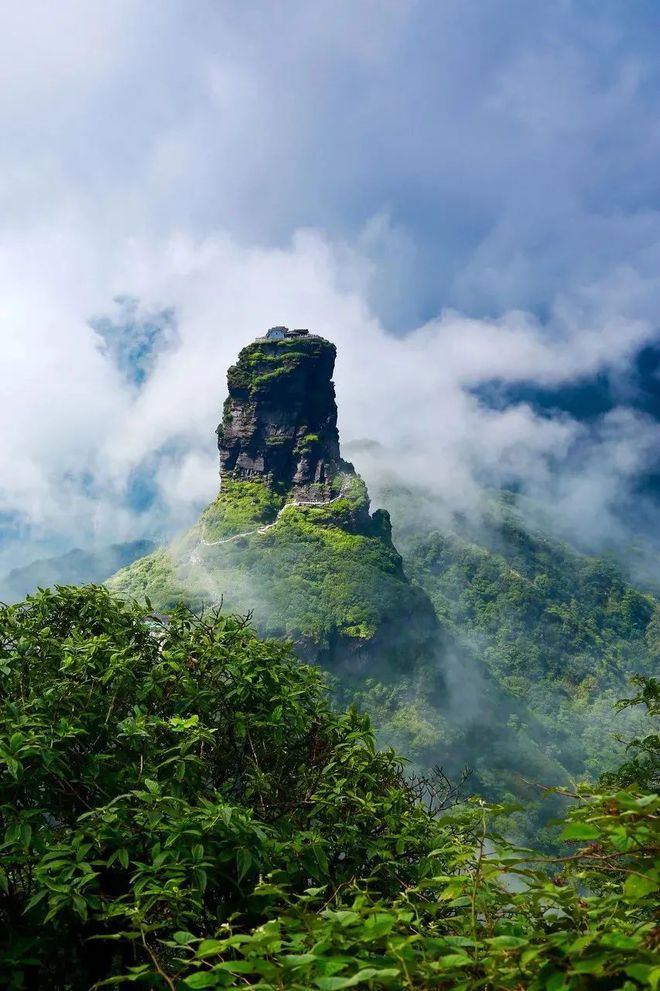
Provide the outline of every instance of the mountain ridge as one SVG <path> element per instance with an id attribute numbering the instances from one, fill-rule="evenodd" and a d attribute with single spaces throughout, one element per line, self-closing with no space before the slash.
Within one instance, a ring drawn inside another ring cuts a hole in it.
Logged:
<path id="1" fill-rule="evenodd" d="M 147 538 L 114 544 L 92 550 L 73 548 L 60 555 L 35 560 L 26 565 L 14 568 L 0 579 L 0 600 L 8 602 L 17 601 L 34 592 L 40 587 L 70 584 L 101 583 L 110 577 L 116 570 L 153 551 L 157 545 Z"/>

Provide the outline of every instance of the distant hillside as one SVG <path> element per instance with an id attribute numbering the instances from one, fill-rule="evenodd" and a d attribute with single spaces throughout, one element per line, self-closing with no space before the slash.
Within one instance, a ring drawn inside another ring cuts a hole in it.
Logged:
<path id="1" fill-rule="evenodd" d="M 62 555 L 35 561 L 26 566 L 14 569 L 0 580 L 0 600 L 6 602 L 15 602 L 34 592 L 40 587 L 68 584 L 102 583 L 117 570 L 126 566 L 135 560 L 153 551 L 156 545 L 150 540 L 138 540 L 130 542 L 114 544 L 97 550 L 89 551 L 75 548 Z"/>
<path id="2" fill-rule="evenodd" d="M 363 707 L 375 713 L 382 739 L 398 747 L 422 767 L 441 761 L 454 775 L 462 763 L 472 766 L 479 790 L 493 797 L 506 793 L 524 802 L 540 826 L 545 814 L 532 809 L 537 785 L 595 775 L 617 763 L 623 751 L 615 736 L 644 730 L 625 723 L 638 717 L 628 711 L 613 716 L 613 703 L 627 693 L 631 675 L 657 673 L 660 660 L 660 602 L 631 584 L 614 561 L 586 555 L 547 534 L 533 508 L 510 493 L 494 495 L 479 520 L 458 516 L 440 526 L 432 497 L 422 490 L 398 485 L 378 493 L 392 510 L 393 530 L 409 578 L 429 595 L 446 638 L 443 656 L 449 703 L 435 695 L 422 667 L 393 686 L 374 681 L 360 687 L 357 699 Z"/>

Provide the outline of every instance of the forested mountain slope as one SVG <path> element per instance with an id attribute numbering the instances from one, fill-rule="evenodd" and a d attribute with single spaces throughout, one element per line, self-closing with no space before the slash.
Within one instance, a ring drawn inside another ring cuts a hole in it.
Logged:
<path id="1" fill-rule="evenodd" d="M 551 539 L 521 508 L 512 493 L 494 494 L 480 518 L 457 517 L 440 529 L 429 512 L 429 494 L 396 485 L 378 494 L 391 505 L 396 537 L 408 576 L 428 593 L 441 623 L 454 645 L 454 653 L 447 658 L 450 692 L 451 753 L 463 755 L 477 770 L 482 784 L 501 789 L 508 764 L 509 782 L 532 761 L 543 771 L 542 755 L 549 765 L 540 780 L 549 780 L 550 764 L 560 765 L 570 777 L 603 772 L 622 752 L 613 735 L 611 708 L 634 673 L 651 674 L 657 671 L 660 652 L 660 607 L 656 599 L 629 584 L 614 561 L 583 555 L 567 544 Z M 409 685 L 406 699 L 389 704 L 388 730 L 404 749 L 406 730 L 418 760 L 427 764 L 440 747 L 439 727 L 447 722 L 442 710 L 438 719 L 422 680 Z"/>

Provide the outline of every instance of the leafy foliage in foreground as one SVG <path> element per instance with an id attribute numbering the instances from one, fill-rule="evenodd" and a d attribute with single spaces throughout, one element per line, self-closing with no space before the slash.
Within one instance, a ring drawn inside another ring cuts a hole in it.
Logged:
<path id="1" fill-rule="evenodd" d="M 433 842 L 426 815 L 403 784 L 399 762 L 392 753 L 375 751 L 367 719 L 353 711 L 339 715 L 330 710 L 320 672 L 298 663 L 286 645 L 258 640 L 244 622 L 223 615 L 197 619 L 180 609 L 166 625 L 148 621 L 147 610 L 115 600 L 105 589 L 93 587 L 42 592 L 20 605 L 0 609 L 0 835 L 4 835 L 0 880 L 1 986 L 21 988 L 20 975 L 42 987 L 85 987 L 144 956 L 143 939 L 161 940 L 182 927 L 209 934 L 236 911 L 251 913 L 251 894 L 264 872 L 281 871 L 295 892 L 317 882 L 341 885 L 368 870 L 386 894 L 415 879 L 414 865 Z M 399 864 L 391 855 L 396 848 L 406 855 Z"/>
<path id="2" fill-rule="evenodd" d="M 657 988 L 660 983 L 660 935 L 655 918 L 660 882 L 660 801 L 657 793 L 602 789 L 565 794 L 575 803 L 565 820 L 561 838 L 570 850 L 554 859 L 509 846 L 494 829 L 503 808 L 477 803 L 473 809 L 437 822 L 443 836 L 442 847 L 420 862 L 417 883 L 403 886 L 393 898 L 374 897 L 367 880 L 354 881 L 343 889 L 311 889 L 294 899 L 284 890 L 264 883 L 259 891 L 268 907 L 269 919 L 255 930 L 237 924 L 224 926 L 213 940 L 200 940 L 181 932 L 169 945 L 176 958 L 171 987 L 233 987 L 333 991 L 349 987 L 430 989 L 527 988 L 536 991 Z M 630 763 L 621 768 L 619 782 L 611 777 L 602 785 L 621 786 L 639 760 L 657 782 L 658 734 L 630 743 Z M 638 679 L 639 694 L 621 705 L 643 703 L 657 715 L 660 685 L 652 679 Z M 440 875 L 434 856 L 440 852 L 446 866 Z"/>
<path id="3" fill-rule="evenodd" d="M 511 850 L 491 837 L 492 849 L 487 853 L 488 809 L 461 822 L 464 831 L 443 846 L 448 872 L 439 875 L 429 872 L 390 901 L 374 898 L 358 884 L 323 900 L 315 889 L 279 908 L 263 926 L 245 933 L 240 926 L 225 927 L 214 940 L 195 940 L 179 935 L 178 959 L 184 987 L 316 988 L 327 991 L 357 986 L 368 988 L 450 988 L 573 989 L 658 986 L 660 967 L 653 913 L 658 891 L 657 836 L 658 796 L 637 797 L 623 792 L 616 796 L 591 795 L 571 816 L 564 831 L 566 841 L 591 841 L 560 860 L 562 871 L 551 876 L 532 852 Z M 479 820 L 483 826 L 472 848 L 465 842 Z M 264 895 L 272 897 L 274 889 L 264 885 Z M 460 823 L 450 821 L 453 832 Z"/>
<path id="4" fill-rule="evenodd" d="M 96 982 L 164 989 L 220 987 L 338 991 L 343 988 L 487 988 L 582 991 L 657 989 L 660 978 L 653 914 L 659 888 L 658 796 L 645 787 L 657 774 L 657 738 L 634 741 L 628 763 L 644 761 L 645 778 L 625 771 L 596 791 L 575 791 L 562 836 L 569 850 L 557 859 L 510 847 L 497 833 L 497 817 L 507 810 L 478 802 L 437 819 L 404 780 L 395 754 L 376 752 L 367 718 L 329 709 L 320 673 L 296 662 L 283 644 L 259 641 L 242 621 L 217 615 L 197 619 L 180 610 L 163 626 L 141 609 L 118 602 L 100 588 L 49 591 L 0 612 L 0 812 L 3 832 L 0 906 L 0 980 L 5 988 L 86 989 Z M 642 680 L 638 700 L 657 710 L 658 683 Z"/>

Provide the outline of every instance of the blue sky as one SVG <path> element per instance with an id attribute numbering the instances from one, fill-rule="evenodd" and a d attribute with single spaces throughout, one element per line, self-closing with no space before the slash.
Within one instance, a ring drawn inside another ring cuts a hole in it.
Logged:
<path id="1" fill-rule="evenodd" d="M 6 371 L 0 512 L 13 521 L 0 565 L 38 549 L 164 532 L 184 523 L 217 486 L 213 431 L 224 393 L 224 370 L 242 344 L 269 323 L 314 325 L 340 344 L 337 378 L 343 436 L 378 435 L 399 464 L 401 450 L 413 451 L 407 471 L 427 479 L 445 498 L 470 501 L 483 484 L 520 476 L 531 492 L 557 503 L 578 524 L 584 512 L 610 526 L 613 512 L 656 458 L 654 426 L 629 394 L 587 428 L 570 409 L 550 417 L 515 388 L 559 389 L 598 375 L 625 384 L 639 350 L 655 340 L 660 309 L 660 7 L 655 3 L 410 0 L 246 3 L 120 0 L 104 5 L 65 0 L 57 5 L 30 1 L 4 5 L 0 35 L 0 355 Z M 513 407 L 486 409 L 475 398 L 494 377 L 513 398 Z M 173 313 L 168 344 L 146 357 L 154 313 Z M 136 512 L 131 487 L 146 474 L 155 497 L 148 514 Z M 125 295 L 138 301 L 127 330 L 114 300 Z M 123 326 L 112 347 L 98 327 Z M 126 356 L 138 355 L 138 373 L 126 374 Z M 574 447 L 590 452 L 576 470 Z"/>

